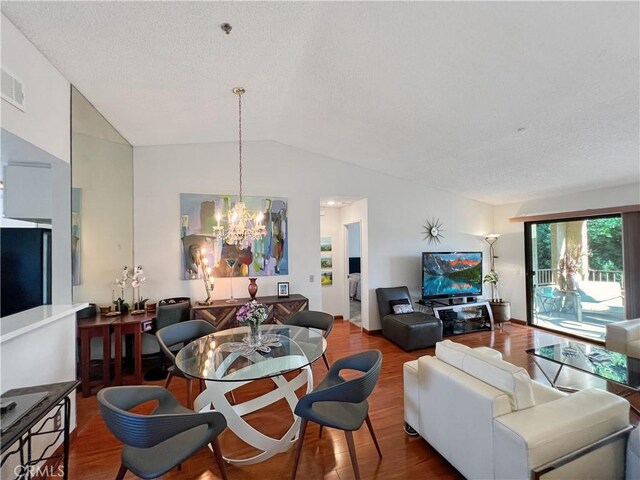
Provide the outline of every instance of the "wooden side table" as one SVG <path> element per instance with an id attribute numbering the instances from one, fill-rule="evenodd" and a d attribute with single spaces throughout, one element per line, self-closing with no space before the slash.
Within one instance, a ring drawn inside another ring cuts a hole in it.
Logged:
<path id="1" fill-rule="evenodd" d="M 117 317 L 113 323 L 115 340 L 115 367 L 114 384 L 121 385 L 128 383 L 138 385 L 142 383 L 142 354 L 141 333 L 153 330 L 154 317 L 147 313 L 143 314 L 135 315 L 128 314 Z M 123 376 L 122 371 L 122 343 L 125 335 L 133 335 L 133 348 L 134 374 L 131 376 Z"/>
<path id="2" fill-rule="evenodd" d="M 96 316 L 77 320 L 77 325 L 78 337 L 80 341 L 80 373 L 82 393 L 83 397 L 90 397 L 92 387 L 101 385 L 106 387 L 110 385 L 111 337 L 111 326 L 114 321 L 114 317 L 106 317 Z M 90 382 L 90 345 L 92 337 L 102 337 L 103 348 L 102 365 L 102 380 Z"/>
<path id="3" fill-rule="evenodd" d="M 214 325 L 219 330 L 236 327 L 236 315 L 239 308 L 251 300 L 250 298 L 239 298 L 235 303 L 227 303 L 226 300 L 217 300 L 208 305 L 200 305 L 194 304 L 191 309 L 191 319 L 200 319 L 205 320 Z M 269 311 L 268 317 L 266 323 L 282 323 L 294 313 L 304 310 L 308 310 L 308 299 L 300 294 L 294 294 L 287 297 L 268 296 L 262 297 L 255 297 L 257 302 L 266 305 Z"/>

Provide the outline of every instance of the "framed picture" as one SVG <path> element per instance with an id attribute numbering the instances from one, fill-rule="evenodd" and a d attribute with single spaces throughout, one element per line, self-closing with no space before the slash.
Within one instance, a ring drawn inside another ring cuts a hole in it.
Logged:
<path id="1" fill-rule="evenodd" d="M 321 268 L 324 269 L 328 269 L 332 268 L 332 256 L 323 254 L 322 256 L 321 254 Z"/>
<path id="2" fill-rule="evenodd" d="M 278 282 L 277 285 L 277 296 L 280 297 L 289 297 L 289 282 Z"/>
<path id="3" fill-rule="evenodd" d="M 320 251 L 323 252 L 331 252 L 332 250 L 332 241 L 331 237 L 321 237 Z"/>
<path id="4" fill-rule="evenodd" d="M 333 272 L 330 271 L 326 272 L 321 272 L 321 286 L 330 286 L 333 284 L 332 277 L 332 273 Z"/>

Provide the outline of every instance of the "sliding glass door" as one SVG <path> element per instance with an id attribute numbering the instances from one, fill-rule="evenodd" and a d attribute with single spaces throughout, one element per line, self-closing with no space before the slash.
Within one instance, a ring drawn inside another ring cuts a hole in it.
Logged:
<path id="1" fill-rule="evenodd" d="M 584 218 L 548 222 L 529 222 L 525 224 L 527 266 L 528 320 L 529 324 L 593 340 L 604 341 L 606 324 L 624 320 L 624 303 L 625 299 L 622 239 L 622 220 L 620 215 Z"/>

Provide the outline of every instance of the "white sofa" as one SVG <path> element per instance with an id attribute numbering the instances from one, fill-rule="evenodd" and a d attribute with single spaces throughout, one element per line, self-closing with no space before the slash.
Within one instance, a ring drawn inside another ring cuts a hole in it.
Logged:
<path id="1" fill-rule="evenodd" d="M 606 327 L 606 349 L 618 352 L 634 358 L 640 358 L 640 318 L 608 324 Z"/>
<path id="2" fill-rule="evenodd" d="M 420 435 L 468 479 L 530 479 L 533 470 L 624 429 L 629 427 L 629 402 L 611 393 L 594 389 L 588 389 L 569 395 L 531 380 L 526 370 L 503 361 L 499 352 L 486 348 L 474 349 L 446 340 L 436 344 L 436 357 L 426 356 L 404 364 L 404 421 Z M 543 478 L 609 479 L 624 478 L 626 436 L 546 474 Z"/>

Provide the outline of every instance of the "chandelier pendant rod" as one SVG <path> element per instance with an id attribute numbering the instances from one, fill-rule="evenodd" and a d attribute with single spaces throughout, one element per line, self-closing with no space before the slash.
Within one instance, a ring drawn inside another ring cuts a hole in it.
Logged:
<path id="1" fill-rule="evenodd" d="M 237 89 L 236 93 L 238 94 L 238 100 L 239 112 L 238 116 L 239 120 L 239 129 L 238 133 L 239 139 L 239 188 L 240 186 L 239 195 L 239 200 L 242 204 L 243 200 L 243 193 L 242 186 L 243 188 L 242 177 L 242 125 L 241 108 L 241 104 L 242 94 L 244 93 L 244 89 Z"/>

